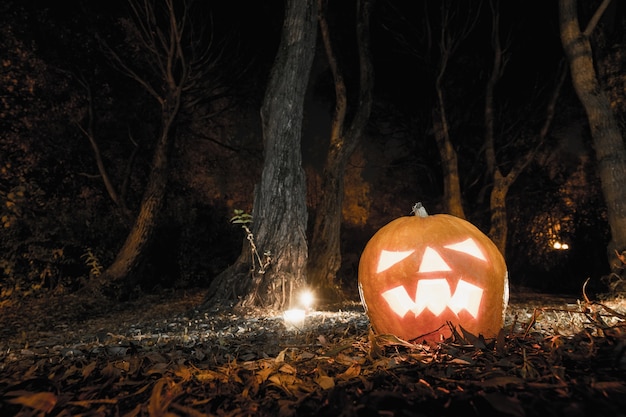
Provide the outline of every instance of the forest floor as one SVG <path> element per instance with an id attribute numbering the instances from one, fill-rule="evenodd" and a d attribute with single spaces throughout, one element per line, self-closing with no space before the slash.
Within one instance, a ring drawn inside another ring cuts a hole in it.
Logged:
<path id="1" fill-rule="evenodd" d="M 361 305 L 355 302 L 309 313 L 302 327 L 286 329 L 281 312 L 260 310 L 237 314 L 231 311 L 198 311 L 206 290 L 166 291 L 124 303 L 67 295 L 33 298 L 0 306 L 0 416 L 35 416 L 371 416 L 626 416 L 626 300 L 619 298 L 597 302 L 581 302 L 576 299 L 513 291 L 504 330 L 494 341 L 467 334 L 459 334 L 441 344 L 412 344 L 392 337 L 373 335 Z"/>

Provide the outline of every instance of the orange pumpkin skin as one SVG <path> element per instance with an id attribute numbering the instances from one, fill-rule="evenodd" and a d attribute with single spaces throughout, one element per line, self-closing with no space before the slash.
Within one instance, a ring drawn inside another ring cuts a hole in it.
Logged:
<path id="1" fill-rule="evenodd" d="M 452 335 L 447 322 L 460 326 L 476 335 L 480 334 L 487 338 L 495 337 L 502 327 L 508 296 L 507 268 L 503 257 L 493 242 L 471 223 L 450 215 L 438 214 L 424 217 L 409 216 L 396 219 L 380 229 L 367 244 L 361 256 L 358 273 L 358 282 L 361 299 L 375 332 L 379 334 L 391 334 L 406 340 L 421 340 L 440 341 Z M 468 254 L 463 245 L 471 247 Z M 476 296 L 478 300 L 468 301 Z"/>

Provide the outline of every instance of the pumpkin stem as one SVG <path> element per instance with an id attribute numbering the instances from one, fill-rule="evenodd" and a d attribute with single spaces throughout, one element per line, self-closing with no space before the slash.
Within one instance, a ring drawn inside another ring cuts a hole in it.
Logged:
<path id="1" fill-rule="evenodd" d="M 429 215 L 428 214 L 426 210 L 423 206 L 421 202 L 417 202 L 412 208 L 412 214 L 413 214 L 420 217 L 426 217 Z"/>

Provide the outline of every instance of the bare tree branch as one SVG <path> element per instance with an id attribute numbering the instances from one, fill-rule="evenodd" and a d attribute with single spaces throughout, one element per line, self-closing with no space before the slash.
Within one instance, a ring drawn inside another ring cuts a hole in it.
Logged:
<path id="1" fill-rule="evenodd" d="M 588 23 L 587 27 L 583 33 L 583 36 L 588 37 L 590 36 L 600 20 L 606 10 L 610 4 L 612 0 L 603 0 L 603 1 L 594 14 Z"/>
<path id="2" fill-rule="evenodd" d="M 80 123 L 76 123 L 77 126 L 89 141 L 93 151 L 99 173 L 109 196 L 114 203 L 122 212 L 125 217 L 129 217 L 129 213 L 124 201 L 117 192 L 117 191 L 109 175 L 104 163 L 99 146 L 95 137 L 94 126 L 94 121 L 95 119 L 93 97 L 91 88 L 85 80 L 79 79 L 79 81 L 86 90 L 88 102 L 88 113 L 87 128 L 83 127 Z"/>

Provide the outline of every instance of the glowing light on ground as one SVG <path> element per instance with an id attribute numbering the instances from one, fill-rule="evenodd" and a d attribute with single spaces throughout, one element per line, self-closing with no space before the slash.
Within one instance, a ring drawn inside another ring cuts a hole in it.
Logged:
<path id="1" fill-rule="evenodd" d="M 284 321 L 285 325 L 288 330 L 298 330 L 303 328 L 305 320 L 306 313 L 304 309 L 292 309 L 284 311 L 283 316 Z"/>

